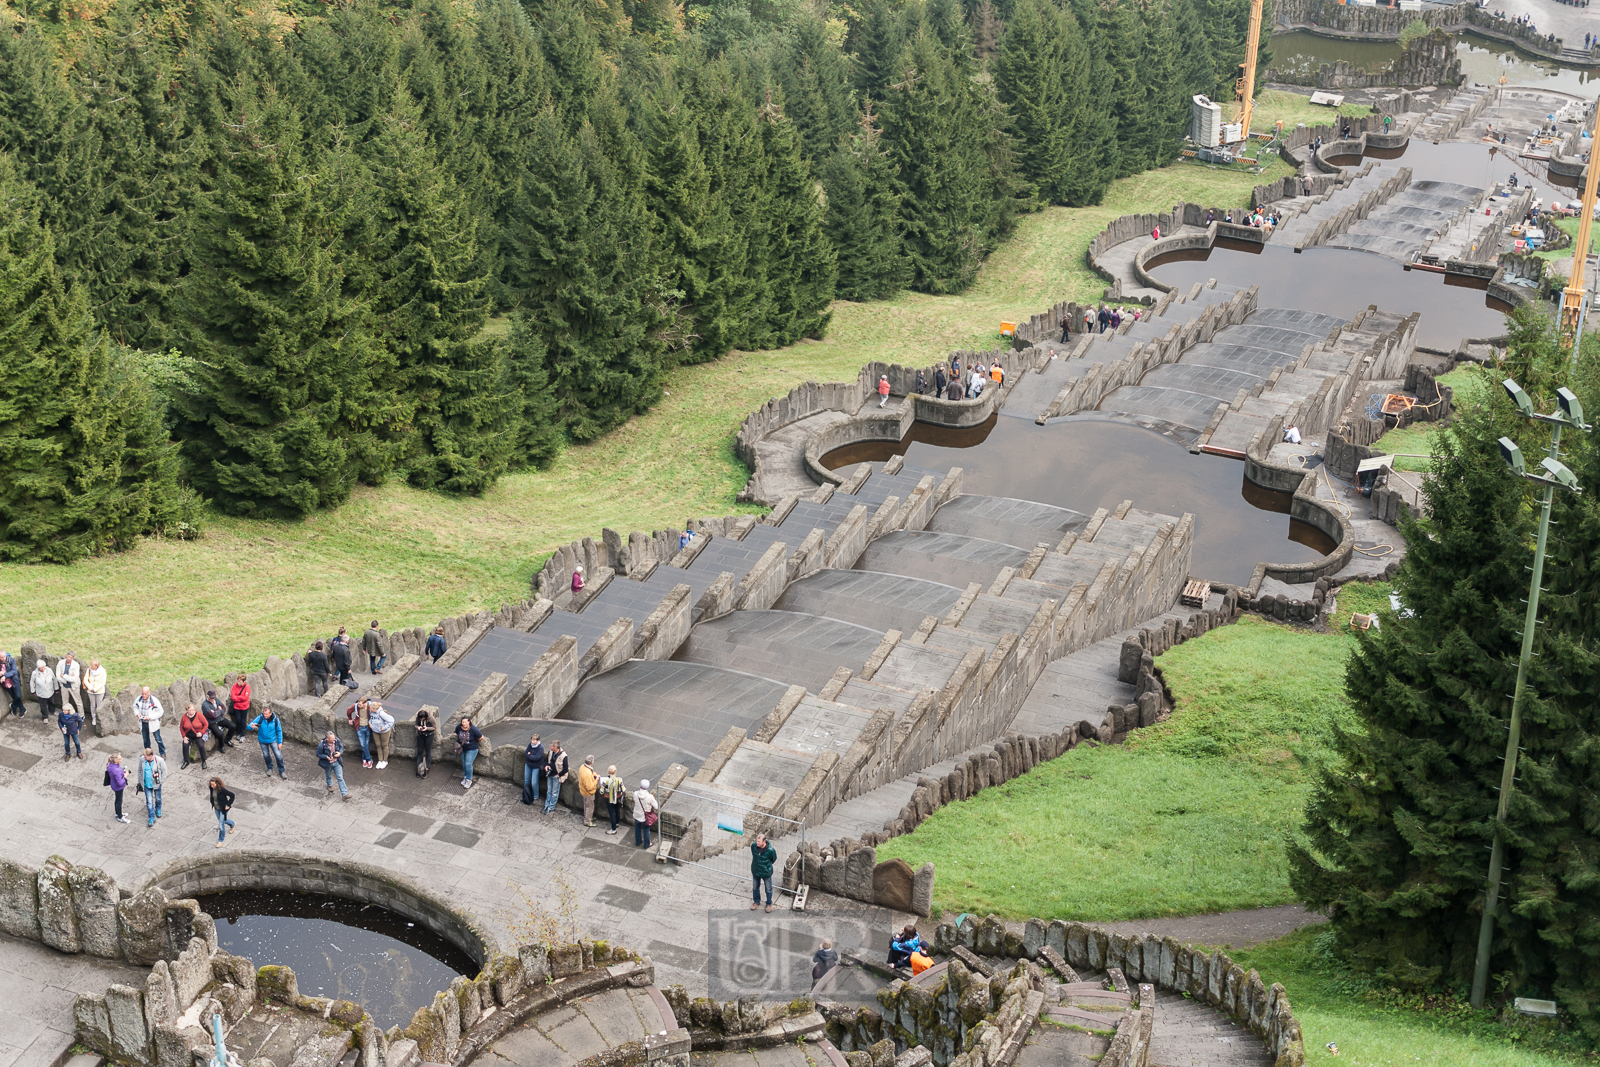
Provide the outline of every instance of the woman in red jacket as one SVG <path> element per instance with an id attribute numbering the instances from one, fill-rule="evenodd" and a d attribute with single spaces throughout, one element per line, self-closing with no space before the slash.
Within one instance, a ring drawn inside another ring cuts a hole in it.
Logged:
<path id="1" fill-rule="evenodd" d="M 199 754 L 198 761 L 204 770 L 206 765 L 206 742 L 209 732 L 209 723 L 204 714 L 192 703 L 188 703 L 180 722 L 180 735 L 183 745 L 183 760 L 180 769 L 185 768 L 195 761 L 190 755 L 190 747 L 191 743 L 198 747 Z"/>
<path id="2" fill-rule="evenodd" d="M 230 702 L 236 719 L 241 722 L 248 717 L 251 704 L 251 688 L 245 674 L 241 672 L 236 676 L 236 680 L 230 690 Z"/>

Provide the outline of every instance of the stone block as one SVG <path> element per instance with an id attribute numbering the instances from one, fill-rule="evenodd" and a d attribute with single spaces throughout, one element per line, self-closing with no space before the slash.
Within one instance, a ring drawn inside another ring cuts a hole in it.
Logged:
<path id="1" fill-rule="evenodd" d="M 843 895 L 852 899 L 865 902 L 878 902 L 875 870 L 876 864 L 876 853 L 874 848 L 864 847 L 853 851 L 846 857 L 844 875 Z"/>
<path id="2" fill-rule="evenodd" d="M 40 937 L 45 944 L 62 952 L 75 953 L 82 951 L 82 941 L 72 899 L 67 874 L 72 865 L 58 856 L 52 856 L 39 871 L 37 879 L 38 889 Z"/>
<path id="3" fill-rule="evenodd" d="M 890 908 L 897 911 L 909 912 L 913 910 L 913 902 L 915 874 L 904 860 L 896 857 L 875 866 L 872 876 L 872 899 L 878 906 Z"/>
<path id="4" fill-rule="evenodd" d="M 488 969 L 492 979 L 495 1003 L 500 1006 L 505 1006 L 521 993 L 525 982 L 525 973 L 521 959 L 516 956 L 497 954 L 492 958 Z"/>
<path id="5" fill-rule="evenodd" d="M 473 982 L 464 976 L 458 976 L 450 983 L 449 992 L 457 1003 L 460 1021 L 460 1028 L 463 1033 L 470 1031 L 471 1027 L 477 1023 L 481 1013 L 481 1009 L 477 988 Z"/>
<path id="6" fill-rule="evenodd" d="M 87 866 L 74 866 L 66 875 L 74 910 L 77 917 L 83 951 L 102 958 L 117 958 L 121 955 L 118 931 L 117 905 L 119 898 L 119 889 L 114 879 L 104 871 Z"/>
<path id="7" fill-rule="evenodd" d="M 177 1027 L 170 1023 L 159 1023 L 152 1028 L 154 1059 L 156 1067 L 193 1067 L 188 1038 Z"/>
<path id="8" fill-rule="evenodd" d="M 1163 708 L 1162 694 L 1157 690 L 1149 690 L 1137 697 L 1138 717 L 1137 726 L 1142 727 L 1148 727 L 1155 724 Z"/>
<path id="9" fill-rule="evenodd" d="M 87 1047 L 106 1056 L 112 1055 L 111 1029 L 105 994 L 80 993 L 75 996 L 73 1007 L 74 1030 L 78 1041 Z"/>
<path id="10" fill-rule="evenodd" d="M 1036 918 L 1030 918 L 1026 923 L 1022 937 L 1022 949 L 1027 958 L 1034 959 L 1038 957 L 1041 949 L 1046 945 L 1047 926 L 1043 921 Z"/>
<path id="11" fill-rule="evenodd" d="M 151 1040 L 145 1016 L 143 992 L 130 986 L 115 984 L 106 989 L 105 999 L 113 1052 L 112 1059 L 146 1065 L 151 1062 Z"/>
<path id="12" fill-rule="evenodd" d="M 970 950 L 974 950 L 977 942 L 978 919 L 969 914 L 957 925 L 960 936 L 960 944 Z"/>
<path id="13" fill-rule="evenodd" d="M 165 957 L 169 959 L 176 958 L 197 934 L 197 921 L 200 911 L 197 901 L 190 899 L 169 900 L 166 909 L 166 940 Z"/>
<path id="14" fill-rule="evenodd" d="M 935 868 L 932 862 L 926 862 L 915 872 L 913 879 L 910 911 L 921 916 L 931 916 L 933 912 L 933 897 L 935 877 Z"/>
<path id="15" fill-rule="evenodd" d="M 435 994 L 432 1010 L 442 1022 L 444 1047 L 446 1058 L 442 1063 L 453 1063 L 458 1050 L 461 1032 L 459 1005 L 455 998 L 445 991 L 441 991 Z"/>
<path id="16" fill-rule="evenodd" d="M 175 1023 L 182 1010 L 178 1005 L 168 963 L 163 960 L 157 962 L 146 977 L 144 1002 L 147 1022 L 150 1026 Z"/>
<path id="17" fill-rule="evenodd" d="M 185 1012 L 212 978 L 209 947 L 205 941 L 197 937 L 191 940 L 187 948 L 168 964 L 179 1014 Z"/>
<path id="18" fill-rule="evenodd" d="M 815 865 L 816 875 L 816 887 L 822 891 L 836 895 L 843 895 L 846 860 L 838 857 L 826 858 L 820 863 Z"/>
<path id="19" fill-rule="evenodd" d="M 573 943 L 555 946 L 550 953 L 552 977 L 559 979 L 580 973 L 582 969 L 582 950 L 580 944 Z"/>
<path id="20" fill-rule="evenodd" d="M 148 965 L 165 957 L 167 944 L 166 925 L 167 896 L 159 887 L 151 886 L 129 898 L 118 901 L 116 905 L 116 915 L 121 956 L 131 964 Z"/>
<path id="21" fill-rule="evenodd" d="M 258 969 L 257 976 L 257 989 L 259 997 L 268 998 L 287 1004 L 294 1004 L 299 998 L 297 979 L 293 970 L 287 966 L 275 965 L 266 965 Z"/>
<path id="22" fill-rule="evenodd" d="M 440 1015 L 430 1007 L 423 1007 L 415 1012 L 411 1021 L 402 1033 L 405 1038 L 415 1043 L 422 1062 L 431 1063 L 449 1063 L 445 1045 L 444 1023 Z"/>
<path id="23" fill-rule="evenodd" d="M 1004 952 L 1005 942 L 1005 926 L 996 916 L 991 914 L 983 919 L 978 926 L 974 951 L 985 956 L 999 956 Z"/>
<path id="24" fill-rule="evenodd" d="M 32 940 L 39 940 L 38 870 L 33 867 L 7 859 L 0 859 L 0 931 L 11 936 Z"/>

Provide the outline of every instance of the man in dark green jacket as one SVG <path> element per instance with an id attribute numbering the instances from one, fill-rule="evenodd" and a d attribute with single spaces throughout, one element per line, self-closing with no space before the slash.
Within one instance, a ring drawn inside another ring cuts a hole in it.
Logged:
<path id="1" fill-rule="evenodd" d="M 764 884 L 766 895 L 766 912 L 773 911 L 773 888 L 772 881 L 774 865 L 777 858 L 777 852 L 768 842 L 764 834 L 758 834 L 750 848 L 752 854 L 751 871 L 753 881 L 751 910 L 756 910 L 761 904 L 761 891 Z"/>

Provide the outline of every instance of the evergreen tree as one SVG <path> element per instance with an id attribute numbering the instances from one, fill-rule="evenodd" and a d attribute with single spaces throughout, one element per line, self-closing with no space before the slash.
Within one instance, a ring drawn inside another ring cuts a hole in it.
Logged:
<path id="1" fill-rule="evenodd" d="M 852 28 L 849 41 L 854 60 L 856 92 L 860 97 L 881 104 L 886 99 L 889 85 L 899 79 L 895 67 L 905 42 L 904 28 L 896 11 L 888 0 L 869 0 L 863 7 L 861 16 Z"/>
<path id="2" fill-rule="evenodd" d="M 1114 176 L 1123 177 L 1138 173 L 1151 166 L 1150 147 L 1147 136 L 1148 124 L 1151 120 L 1147 88 L 1141 68 L 1148 28 L 1135 0 L 1116 0 L 1105 12 L 1098 37 L 1098 50 L 1105 54 L 1109 68 L 1112 109 L 1109 117 L 1101 120 L 1114 125 L 1119 146 L 1118 165 Z"/>
<path id="3" fill-rule="evenodd" d="M 827 156 L 850 131 L 855 119 L 855 110 L 848 66 L 842 54 L 829 38 L 826 22 L 815 13 L 804 13 L 791 23 L 778 63 L 779 79 L 783 89 L 785 114 L 800 130 L 804 154 L 808 159 L 819 160 Z"/>
<path id="4" fill-rule="evenodd" d="M 1074 46 L 1083 47 L 1069 31 L 1066 14 L 1051 0 L 1016 0 L 1011 19 L 993 65 L 994 84 L 1000 99 L 1010 111 L 1018 141 L 1018 167 L 1046 202 L 1067 203 L 1074 160 L 1079 155 L 1072 141 L 1080 102 L 1068 93 L 1069 53 Z"/>
<path id="5" fill-rule="evenodd" d="M 907 286 L 911 281 L 910 262 L 904 251 L 900 210 L 900 181 L 893 159 L 885 147 L 871 110 L 864 113 L 859 132 L 824 163 L 821 174 L 827 197 L 826 229 L 837 256 L 836 296 L 853 301 L 885 299 Z"/>
<path id="6" fill-rule="evenodd" d="M 1004 28 L 990 0 L 981 0 L 968 16 L 968 32 L 972 42 L 973 55 L 984 65 L 989 64 L 997 54 Z"/>
<path id="7" fill-rule="evenodd" d="M 913 288 L 932 293 L 958 292 L 971 283 L 995 236 L 998 207 L 989 156 L 989 124 L 972 80 L 965 75 L 930 33 L 923 32 L 902 51 L 900 80 L 892 85 L 883 112 L 884 137 L 892 151 L 904 188 L 901 206 L 906 249 L 913 267 Z"/>
<path id="8" fill-rule="evenodd" d="M 1415 989 L 1466 983 L 1473 965 L 1525 607 L 1536 494 L 1508 472 L 1495 444 L 1500 435 L 1514 436 L 1535 456 L 1549 431 L 1514 415 L 1508 401 L 1492 388 L 1487 405 L 1463 411 L 1438 437 L 1432 471 L 1425 480 L 1428 515 L 1403 526 L 1408 551 L 1395 583 L 1408 611 L 1382 617 L 1382 628 L 1363 636 L 1347 670 L 1346 688 L 1359 725 L 1335 735 L 1336 760 L 1318 769 L 1304 842 L 1291 847 L 1291 884 L 1310 906 L 1328 909 L 1343 952 L 1358 966 L 1379 970 L 1392 985 Z M 1600 637 L 1595 626 L 1595 559 L 1600 557 L 1600 524 L 1590 500 L 1558 494 L 1559 513 L 1523 713 L 1522 754 L 1507 823 L 1506 877 L 1496 918 L 1496 972 L 1512 971 L 1511 993 L 1538 991 L 1557 996 L 1591 1034 L 1597 1031 L 1592 960 L 1600 942 L 1586 918 L 1598 905 L 1592 859 L 1599 843 L 1583 795 L 1596 776 L 1600 722 L 1592 696 L 1600 679 Z M 1545 326 L 1521 312 L 1511 349 L 1535 383 L 1562 365 Z M 1598 478 L 1591 441 L 1579 440 L 1570 454 L 1587 479 Z M 1600 403 L 1591 370 L 1579 392 Z M 1554 406 L 1542 389 L 1538 403 Z"/>
<path id="9" fill-rule="evenodd" d="M 1072 12 L 1080 28 L 1083 47 L 1080 60 L 1078 50 L 1068 50 L 1065 80 L 1069 97 L 1082 103 L 1075 114 L 1070 138 L 1074 164 L 1064 188 L 1066 202 L 1074 206 L 1098 204 L 1118 174 L 1120 163 L 1119 125 L 1116 117 L 1117 89 L 1105 36 L 1110 30 L 1105 21 L 1109 15 L 1092 0 L 1071 0 Z"/>
<path id="10" fill-rule="evenodd" d="M 556 107 L 566 118 L 570 129 L 575 129 L 586 115 L 588 103 L 597 93 L 603 76 L 597 36 L 585 20 L 583 12 L 573 0 L 558 0 L 541 11 L 538 36 L 549 73 L 549 86 Z"/>
<path id="11" fill-rule="evenodd" d="M 137 535 L 171 518 L 178 511 L 177 454 L 162 425 L 160 404 L 147 384 L 129 374 L 104 336 L 94 337 L 83 287 L 66 285 L 56 264 L 54 238 L 39 220 L 39 193 L 22 180 L 9 156 L 0 155 L 0 392 L 0 559 L 67 563 L 99 550 L 129 547 Z"/>
<path id="12" fill-rule="evenodd" d="M 1179 82 L 1182 87 L 1185 133 L 1190 116 L 1193 96 L 1199 94 L 1212 96 L 1215 89 L 1215 63 L 1208 38 L 1205 33 L 1198 6 L 1201 0 L 1170 0 L 1170 14 L 1179 47 L 1177 63 Z"/>
<path id="13" fill-rule="evenodd" d="M 836 255 L 823 227 L 824 211 L 817 184 L 801 154 L 799 132 L 770 101 L 763 111 L 761 127 L 765 155 L 770 164 L 771 206 L 765 217 L 766 235 L 765 246 L 766 272 L 771 298 L 760 336 L 752 339 L 765 347 L 788 345 L 803 337 L 820 338 L 831 315 L 827 309 L 835 291 Z"/>
<path id="14" fill-rule="evenodd" d="M 367 413 L 374 378 L 384 371 L 381 347 L 372 342 L 362 310 L 345 296 L 343 267 L 335 250 L 340 224 L 320 203 L 316 173 L 306 163 L 296 114 L 268 88 L 225 130 L 214 188 L 202 194 L 197 212 L 191 270 L 180 293 L 185 320 L 179 343 L 198 362 L 196 393 L 184 399 L 178 427 L 193 480 L 227 511 L 249 515 L 298 516 L 343 500 L 378 448 Z"/>
<path id="15" fill-rule="evenodd" d="M 1182 147 L 1187 122 L 1192 106 L 1180 78 L 1178 55 L 1180 45 L 1168 0 L 1147 0 L 1144 9 L 1146 28 L 1139 68 L 1145 96 L 1145 120 L 1133 138 L 1139 144 L 1145 167 L 1163 167 L 1176 159 Z"/>

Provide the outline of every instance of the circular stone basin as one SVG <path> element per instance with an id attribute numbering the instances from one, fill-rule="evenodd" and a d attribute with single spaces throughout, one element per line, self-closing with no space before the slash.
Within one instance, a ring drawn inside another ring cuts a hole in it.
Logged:
<path id="1" fill-rule="evenodd" d="M 364 1007 L 381 1028 L 408 1024 L 417 1009 L 431 1004 L 436 992 L 446 989 L 457 975 L 473 975 L 478 969 L 470 955 L 425 927 L 379 906 L 348 899 L 273 890 L 239 890 L 199 896 L 200 906 L 215 919 L 219 946 L 233 954 L 251 959 L 256 966 L 285 965 L 296 973 L 300 994 L 349 1000 Z"/>

